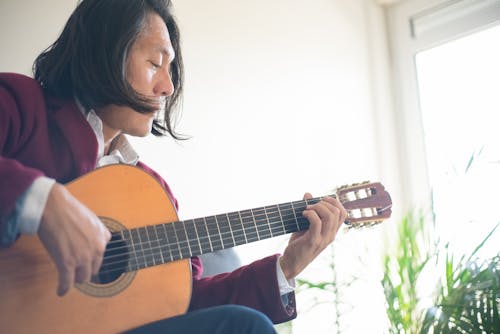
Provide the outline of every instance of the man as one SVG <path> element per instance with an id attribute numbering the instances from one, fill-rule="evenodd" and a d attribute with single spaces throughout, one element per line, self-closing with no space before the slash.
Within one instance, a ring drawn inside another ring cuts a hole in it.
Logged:
<path id="1" fill-rule="evenodd" d="M 182 94 L 183 70 L 179 34 L 168 0 L 82 0 L 74 11 L 56 42 L 38 57 L 34 65 L 35 80 L 15 74 L 0 74 L 0 200 L 0 234 L 3 246 L 13 245 L 19 234 L 36 234 L 50 255 L 59 273 L 58 295 L 63 297 L 75 283 L 88 282 L 99 270 L 110 233 L 96 215 L 71 195 L 63 184 L 100 166 L 117 163 L 136 165 L 157 178 L 175 202 L 173 195 L 163 179 L 139 160 L 123 134 L 145 136 L 151 132 L 156 135 L 167 135 L 180 139 L 170 123 L 171 116 Z M 325 198 L 317 204 L 309 205 L 303 213 L 310 223 L 309 230 L 293 235 L 282 256 L 274 255 L 240 268 L 231 273 L 200 279 L 201 265 L 198 258 L 193 258 L 193 293 L 188 313 L 139 328 L 137 332 L 188 333 L 274 333 L 270 319 L 275 323 L 291 320 L 296 315 L 293 291 L 293 279 L 333 240 L 347 213 L 339 201 L 333 198 Z"/>

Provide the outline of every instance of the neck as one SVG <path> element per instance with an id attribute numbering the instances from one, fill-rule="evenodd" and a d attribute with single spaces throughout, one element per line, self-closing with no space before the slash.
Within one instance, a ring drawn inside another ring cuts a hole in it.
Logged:
<path id="1" fill-rule="evenodd" d="M 121 133 L 121 131 L 110 126 L 105 116 L 105 111 L 106 110 L 102 109 L 100 110 L 96 110 L 96 114 L 99 118 L 101 120 L 103 137 L 104 145 L 104 155 L 107 155 L 111 149 L 113 140 Z"/>
<path id="2" fill-rule="evenodd" d="M 103 128 L 104 148 L 104 155 L 110 154 L 109 153 L 110 151 L 112 146 L 113 140 L 121 133 L 118 131 L 112 131 L 110 130 L 106 131 L 106 127 L 103 121 Z"/>

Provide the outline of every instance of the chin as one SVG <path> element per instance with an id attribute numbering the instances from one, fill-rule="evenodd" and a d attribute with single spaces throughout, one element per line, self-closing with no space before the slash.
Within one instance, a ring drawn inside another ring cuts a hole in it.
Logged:
<path id="1" fill-rule="evenodd" d="M 152 118 L 151 121 L 146 124 L 141 124 L 141 126 L 134 128 L 136 129 L 131 129 L 131 131 L 130 135 L 138 137 L 144 137 L 148 136 L 151 133 L 153 122 Z"/>
<path id="2" fill-rule="evenodd" d="M 151 128 L 148 129 L 143 131 L 138 132 L 135 136 L 138 137 L 145 137 L 149 135 L 150 133 L 151 135 Z"/>
<path id="3" fill-rule="evenodd" d="M 126 133 L 129 135 L 135 137 L 145 137 L 149 135 L 151 133 L 152 127 L 147 127 L 149 128 L 137 129 L 132 129 Z"/>

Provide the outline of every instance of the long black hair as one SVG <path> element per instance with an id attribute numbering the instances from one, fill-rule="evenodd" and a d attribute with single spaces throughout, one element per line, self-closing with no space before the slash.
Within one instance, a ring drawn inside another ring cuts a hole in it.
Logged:
<path id="1" fill-rule="evenodd" d="M 176 55 L 170 67 L 172 81 L 175 89 L 173 94 L 167 98 L 164 113 L 154 120 L 151 133 L 158 136 L 170 134 L 173 138 L 182 139 L 174 130 L 172 122 L 173 111 L 180 103 L 183 87 L 183 66 L 180 45 L 180 36 L 178 27 L 172 14 L 170 0 L 81 0 L 77 7 L 68 20 L 59 38 L 36 58 L 33 67 L 34 77 L 48 94 L 63 99 L 77 98 L 86 109 L 99 108 L 110 104 L 125 105 L 141 113 L 155 111 L 151 99 L 136 92 L 131 86 L 126 77 L 126 65 L 128 53 L 132 45 L 146 25 L 147 15 L 153 13 L 158 14 L 166 24 L 174 51 Z"/>

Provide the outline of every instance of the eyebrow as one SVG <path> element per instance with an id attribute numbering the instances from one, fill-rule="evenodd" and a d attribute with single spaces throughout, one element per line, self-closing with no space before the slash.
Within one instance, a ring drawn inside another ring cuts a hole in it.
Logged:
<path id="1" fill-rule="evenodd" d="M 172 62 L 175 58 L 175 51 L 174 51 L 172 46 L 166 48 L 163 46 L 156 46 L 154 49 L 155 51 L 160 52 L 168 57 L 169 62 Z"/>

